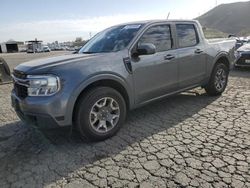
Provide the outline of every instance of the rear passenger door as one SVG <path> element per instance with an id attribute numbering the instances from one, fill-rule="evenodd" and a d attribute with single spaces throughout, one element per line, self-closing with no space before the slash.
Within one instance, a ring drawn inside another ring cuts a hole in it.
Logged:
<path id="1" fill-rule="evenodd" d="M 206 71 L 206 57 L 204 51 L 204 46 L 198 34 L 198 32 L 195 24 L 189 23 L 177 23 L 176 26 L 177 44 L 178 48 L 177 51 L 178 55 L 179 73 L 179 85 L 180 89 L 193 86 L 197 84 L 199 84 L 204 80 Z"/>

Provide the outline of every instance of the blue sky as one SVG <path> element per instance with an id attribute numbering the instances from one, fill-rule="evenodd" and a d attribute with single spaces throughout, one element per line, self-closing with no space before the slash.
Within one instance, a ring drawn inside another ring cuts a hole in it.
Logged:
<path id="1" fill-rule="evenodd" d="M 97 32 L 107 27 L 118 23 L 149 19 L 165 19 L 170 11 L 170 19 L 191 19 L 197 17 L 212 8 L 216 6 L 216 0 L 155 0 L 151 1 L 147 0 L 101 0 L 91 0 L 89 1 L 83 0 L 1 0 L 0 5 L 1 9 L 0 14 L 0 43 L 11 39 L 23 41 L 37 38 L 49 42 L 57 40 L 62 41 L 66 41 L 73 40 L 79 36 L 85 39 L 89 39 L 89 33 L 95 34 Z M 235 0 L 217 0 L 217 4 L 235 2 Z"/>

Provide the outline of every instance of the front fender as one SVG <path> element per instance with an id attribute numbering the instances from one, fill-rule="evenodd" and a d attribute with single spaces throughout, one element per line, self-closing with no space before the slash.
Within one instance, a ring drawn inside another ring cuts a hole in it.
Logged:
<path id="1" fill-rule="evenodd" d="M 125 79 L 118 75 L 109 73 L 102 73 L 104 74 L 93 75 L 86 79 L 77 86 L 74 90 L 68 101 L 67 109 L 66 114 L 66 119 L 71 120 L 70 124 L 72 124 L 72 120 L 75 104 L 78 98 L 84 89 L 85 89 L 90 85 L 95 82 L 103 80 L 110 80 L 115 81 L 123 86 L 127 92 L 129 98 L 129 102 L 130 106 L 133 106 L 134 104 L 133 92 L 132 88 L 125 80 Z"/>

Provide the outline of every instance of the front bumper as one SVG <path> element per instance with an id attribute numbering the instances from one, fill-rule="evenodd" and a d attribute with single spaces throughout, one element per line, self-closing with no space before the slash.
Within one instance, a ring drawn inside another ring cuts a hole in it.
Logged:
<path id="1" fill-rule="evenodd" d="M 250 67 L 250 52 L 248 53 L 242 53 L 241 55 L 237 60 L 235 64 L 235 66 L 240 67 Z"/>
<path id="2" fill-rule="evenodd" d="M 65 117 L 62 111 L 64 111 L 61 107 L 61 103 L 59 102 L 55 96 L 51 97 L 26 97 L 25 99 L 21 99 L 16 95 L 14 91 L 12 91 L 11 96 L 12 107 L 14 108 L 17 114 L 21 120 L 29 124 L 31 124 L 41 129 L 48 129 L 52 128 L 63 127 L 68 125 L 65 121 Z"/>

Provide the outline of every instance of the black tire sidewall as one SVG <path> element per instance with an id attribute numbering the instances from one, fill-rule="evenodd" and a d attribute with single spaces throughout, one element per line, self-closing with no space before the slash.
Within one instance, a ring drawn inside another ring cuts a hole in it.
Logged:
<path id="1" fill-rule="evenodd" d="M 126 104 L 121 94 L 115 90 L 111 88 L 107 87 L 98 87 L 91 90 L 84 96 L 82 98 L 79 102 L 76 114 L 76 120 L 77 128 L 82 136 L 84 136 L 90 139 L 91 140 L 100 141 L 108 138 L 114 135 L 121 127 L 126 117 Z M 89 115 L 92 108 L 95 103 L 103 97 L 110 97 L 117 101 L 118 104 L 120 109 L 120 117 L 118 122 L 115 127 L 108 132 L 106 133 L 99 133 L 94 130 L 91 125 L 89 121 Z"/>
<path id="2" fill-rule="evenodd" d="M 227 86 L 228 82 L 229 69 L 228 68 L 224 63 L 219 63 L 216 65 L 215 66 L 213 70 L 212 75 L 209 82 L 208 87 L 207 85 L 206 90 L 209 94 L 214 95 L 219 95 L 224 92 Z M 221 68 L 225 71 L 227 76 L 226 77 L 226 82 L 222 90 L 221 91 L 217 90 L 216 86 L 215 85 L 215 77 L 218 70 L 218 69 L 222 69 Z"/>

